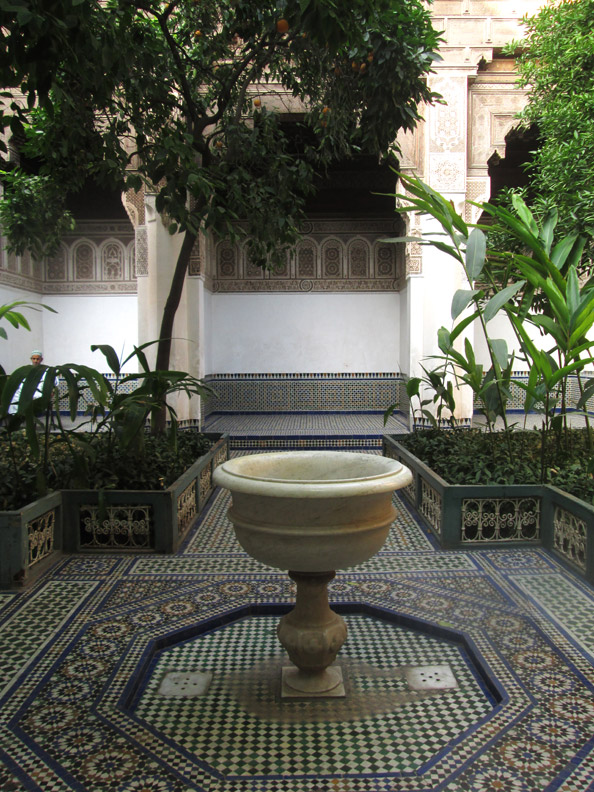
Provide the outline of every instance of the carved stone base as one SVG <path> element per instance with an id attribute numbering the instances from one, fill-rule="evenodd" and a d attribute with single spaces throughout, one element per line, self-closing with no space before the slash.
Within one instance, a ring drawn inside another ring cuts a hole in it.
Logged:
<path id="1" fill-rule="evenodd" d="M 291 660 L 297 667 L 294 674 L 285 675 L 285 681 L 288 686 L 303 693 L 319 694 L 334 689 L 342 680 L 342 676 L 337 674 L 338 669 L 329 669 L 346 638 L 347 630 L 344 620 L 329 607 L 328 601 L 327 584 L 335 577 L 335 572 L 303 573 L 290 571 L 289 575 L 297 583 L 297 595 L 294 609 L 280 620 L 277 631 L 280 642 L 286 650 Z"/>
<path id="2" fill-rule="evenodd" d="M 294 666 L 283 666 L 282 671 L 281 698 L 308 698 L 321 697 L 344 698 L 346 694 L 341 666 L 332 666 L 319 673 L 309 674 L 300 670 Z"/>

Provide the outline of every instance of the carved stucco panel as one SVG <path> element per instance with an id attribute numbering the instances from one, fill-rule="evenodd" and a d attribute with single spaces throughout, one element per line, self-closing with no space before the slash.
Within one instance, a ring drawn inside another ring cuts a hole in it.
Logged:
<path id="1" fill-rule="evenodd" d="M 318 277 L 317 262 L 317 250 L 314 242 L 310 240 L 304 240 L 297 244 L 296 255 L 296 278 L 313 278 Z"/>
<path id="2" fill-rule="evenodd" d="M 436 77 L 432 80 L 431 87 L 441 94 L 446 104 L 436 105 L 429 110 L 429 152 L 464 152 L 465 146 L 466 124 L 466 110 L 467 87 L 466 75 L 458 76 L 445 75 Z"/>
<path id="3" fill-rule="evenodd" d="M 240 275 L 238 270 L 237 251 L 235 246 L 226 241 L 222 241 L 217 247 L 216 264 L 217 262 L 217 278 L 227 279 L 236 278 Z"/>
<path id="4" fill-rule="evenodd" d="M 429 157 L 429 181 L 431 186 L 436 190 L 440 192 L 465 192 L 465 175 L 466 159 L 464 153 L 458 153 L 448 152 L 446 153 L 432 153 Z"/>
<path id="5" fill-rule="evenodd" d="M 482 178 L 484 179 L 468 180 L 466 187 L 466 197 L 467 201 L 465 204 L 465 219 L 467 223 L 474 223 L 478 221 L 481 213 L 481 209 L 468 202 L 470 201 L 479 202 L 489 201 L 490 197 L 490 178 Z"/>
<path id="6" fill-rule="evenodd" d="M 512 128 L 518 124 L 516 113 L 521 110 L 525 103 L 525 97 L 523 93 L 506 87 L 500 91 L 486 90 L 482 87 L 470 90 L 469 111 L 470 125 L 468 139 L 468 165 L 469 169 L 487 168 L 487 162 L 495 150 L 503 157 L 505 156 L 505 137 Z"/>
<path id="7" fill-rule="evenodd" d="M 83 240 L 75 246 L 73 253 L 74 279 L 78 281 L 90 281 L 95 279 L 96 253 L 94 246 L 89 242 Z"/>
<path id="8" fill-rule="evenodd" d="M 147 229 L 145 225 L 136 227 L 135 232 L 136 239 L 135 252 L 135 273 L 136 277 L 143 277 L 148 275 L 148 240 Z"/>
<path id="9" fill-rule="evenodd" d="M 102 280 L 106 281 L 117 280 L 124 280 L 125 274 L 124 270 L 125 254 L 123 246 L 119 241 L 113 240 L 109 240 L 102 245 L 101 252 L 101 272 Z"/>

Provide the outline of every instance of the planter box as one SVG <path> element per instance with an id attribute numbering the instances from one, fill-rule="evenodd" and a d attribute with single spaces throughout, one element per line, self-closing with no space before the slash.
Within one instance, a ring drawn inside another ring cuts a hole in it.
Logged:
<path id="1" fill-rule="evenodd" d="M 0 589 L 20 587 L 31 582 L 64 553 L 116 553 L 121 552 L 174 553 L 183 541 L 191 525 L 202 510 L 213 491 L 212 474 L 214 468 L 229 457 L 229 435 L 205 434 L 215 442 L 209 452 L 201 457 L 168 488 L 162 491 L 74 490 L 57 491 L 15 512 L 0 512 Z"/>
<path id="2" fill-rule="evenodd" d="M 53 492 L 48 495 L 27 505 L 20 510 L 0 512 L 0 589 L 18 588 L 32 582 L 57 560 L 62 552 L 63 540 L 62 500 L 60 492 Z"/>
<path id="3" fill-rule="evenodd" d="M 549 550 L 594 585 L 594 507 L 550 485 L 450 485 L 398 442 L 400 435 L 383 437 L 383 454 L 404 463 L 413 472 L 413 483 L 400 491 L 414 507 L 444 549 L 467 549 L 542 546 Z"/>

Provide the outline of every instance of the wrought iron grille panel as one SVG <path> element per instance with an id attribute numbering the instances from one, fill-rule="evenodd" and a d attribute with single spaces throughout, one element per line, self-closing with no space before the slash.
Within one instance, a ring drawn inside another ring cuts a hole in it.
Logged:
<path id="1" fill-rule="evenodd" d="M 228 457 L 228 448 L 226 444 L 218 450 L 214 457 L 213 464 L 213 470 L 219 465 L 226 461 Z"/>
<path id="2" fill-rule="evenodd" d="M 105 510 L 107 517 L 100 520 L 99 507 L 94 505 L 82 505 L 80 509 L 81 519 L 81 548 L 111 550 L 115 549 L 150 550 L 154 548 L 152 509 L 151 505 L 142 504 L 126 505 L 107 506 Z"/>
<path id="3" fill-rule="evenodd" d="M 202 505 L 209 497 L 212 491 L 212 471 L 210 463 L 200 472 L 199 490 L 200 498 L 200 504 Z"/>
<path id="4" fill-rule="evenodd" d="M 53 509 L 36 518 L 27 524 L 29 551 L 29 568 L 51 554 L 54 549 L 54 538 L 56 519 L 56 511 Z"/>
<path id="5" fill-rule="evenodd" d="M 421 512 L 425 518 L 438 534 L 441 535 L 442 496 L 421 477 Z"/>
<path id="6" fill-rule="evenodd" d="M 177 516 L 178 536 L 182 537 L 186 532 L 192 523 L 197 514 L 196 497 L 196 478 L 190 484 L 179 496 L 177 500 Z"/>
<path id="7" fill-rule="evenodd" d="M 462 542 L 505 542 L 517 540 L 530 541 L 538 541 L 540 536 L 540 499 L 536 497 L 524 497 L 508 498 L 475 498 L 462 500 Z"/>
<path id="8" fill-rule="evenodd" d="M 554 514 L 554 548 L 564 557 L 583 571 L 586 572 L 586 558 L 587 530 L 586 523 L 570 512 L 560 507 L 556 507 Z"/>

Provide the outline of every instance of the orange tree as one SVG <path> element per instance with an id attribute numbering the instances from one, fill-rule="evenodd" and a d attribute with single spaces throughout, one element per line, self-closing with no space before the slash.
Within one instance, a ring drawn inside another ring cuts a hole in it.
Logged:
<path id="1" fill-rule="evenodd" d="M 195 239 L 202 229 L 233 238 L 247 234 L 251 259 L 266 267 L 296 241 L 304 204 L 316 178 L 332 161 L 360 152 L 389 156 L 398 130 L 415 126 L 419 105 L 436 100 L 426 83 L 439 41 L 421 0 L 272 0 L 12 0 L 0 0 L 0 30 L 4 41 L 0 61 L 0 81 L 5 89 L 2 122 L 35 168 L 13 167 L 5 149 L 0 219 L 13 250 L 29 249 L 39 256 L 49 252 L 71 221 L 65 213 L 64 195 L 80 189 L 88 178 L 123 190 L 148 185 L 156 194 L 156 207 L 169 221 L 169 232 L 183 236 L 162 318 L 156 368 L 167 369 L 174 321 Z M 283 96 L 302 107 L 296 136 L 282 122 Z"/>

